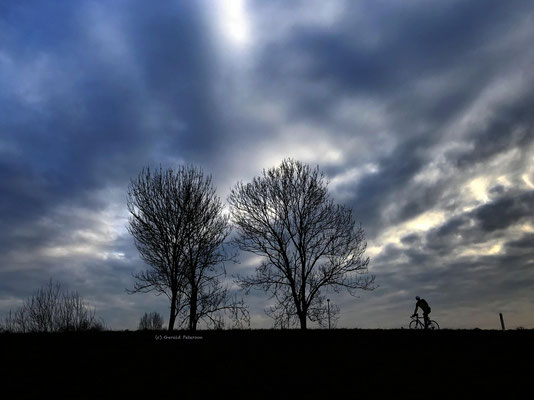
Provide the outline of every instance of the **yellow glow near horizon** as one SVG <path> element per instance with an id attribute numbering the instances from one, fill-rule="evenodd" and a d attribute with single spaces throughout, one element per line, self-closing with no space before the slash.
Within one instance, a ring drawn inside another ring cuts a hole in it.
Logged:
<path id="1" fill-rule="evenodd" d="M 468 186 L 476 200 L 481 201 L 485 203 L 489 200 L 487 193 L 488 193 L 488 180 L 483 177 L 478 177 L 469 182 Z"/>
<path id="2" fill-rule="evenodd" d="M 290 157 L 306 163 L 325 165 L 340 164 L 344 159 L 343 149 L 336 144 L 324 138 L 325 133 L 321 130 L 316 128 L 304 125 L 291 125 L 279 131 L 277 140 L 272 140 L 261 142 L 256 151 L 256 161 L 258 169 L 264 168 L 266 166 L 270 167 L 279 165 L 283 159 Z"/>
<path id="3" fill-rule="evenodd" d="M 488 254 L 489 255 L 494 255 L 500 253 L 502 249 L 502 245 L 500 244 L 495 244 L 489 249 Z"/>
<path id="4" fill-rule="evenodd" d="M 523 174 L 521 178 L 529 188 L 534 189 L 534 184 L 530 179 L 530 178 L 527 174 Z"/>
<path id="5" fill-rule="evenodd" d="M 412 233 L 424 232 L 437 227 L 444 223 L 446 219 L 446 214 L 442 211 L 428 211 L 408 221 L 389 229 L 376 240 L 376 243 L 381 243 L 381 245 L 368 246 L 367 255 L 372 256 L 378 256 L 386 246 L 390 244 L 398 246 L 403 246 L 401 240 L 404 237 Z"/>
<path id="6" fill-rule="evenodd" d="M 431 211 L 422 214 L 415 218 L 409 221 L 405 224 L 405 228 L 411 231 L 426 231 L 430 229 L 434 228 L 442 224 L 445 220 L 445 214 L 440 211 Z"/>
<path id="7" fill-rule="evenodd" d="M 506 188 L 508 188 L 512 186 L 512 184 L 509 179 L 506 175 L 502 175 L 497 178 L 497 181 L 498 183 Z"/>
<path id="8" fill-rule="evenodd" d="M 488 242 L 476 245 L 462 251 L 458 256 L 471 257 L 475 257 L 493 255 L 499 254 L 502 250 L 503 245 L 503 241 L 491 241 L 493 242 Z"/>
<path id="9" fill-rule="evenodd" d="M 42 254 L 47 257 L 51 257 L 55 258 L 66 257 L 77 255 L 94 255 L 96 252 L 96 247 L 91 245 L 85 245 L 73 244 L 75 245 L 56 246 L 46 247 L 42 249 Z"/>
<path id="10" fill-rule="evenodd" d="M 366 254 L 364 255 L 371 257 L 371 258 L 376 256 L 380 254 L 383 248 L 383 246 L 369 246 L 366 251 Z"/>

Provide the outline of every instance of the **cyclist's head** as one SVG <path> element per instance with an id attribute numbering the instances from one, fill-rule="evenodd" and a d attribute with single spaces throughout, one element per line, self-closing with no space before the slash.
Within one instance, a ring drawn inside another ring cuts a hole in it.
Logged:
<path id="1" fill-rule="evenodd" d="M 415 299 L 419 301 L 420 299 L 420 297 L 419 296 L 414 297 L 417 298 Z"/>

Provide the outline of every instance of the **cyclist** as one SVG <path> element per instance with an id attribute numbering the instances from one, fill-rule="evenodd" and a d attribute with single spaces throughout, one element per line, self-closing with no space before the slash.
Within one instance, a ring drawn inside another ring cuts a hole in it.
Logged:
<path id="1" fill-rule="evenodd" d="M 417 300 L 415 309 L 414 313 L 411 317 L 415 317 L 416 314 L 418 309 L 420 308 L 423 312 L 424 321 L 425 329 L 427 329 L 429 325 L 430 319 L 429 320 L 429 315 L 431 311 L 431 308 L 425 299 L 422 299 L 418 296 L 416 296 L 416 300 Z"/>

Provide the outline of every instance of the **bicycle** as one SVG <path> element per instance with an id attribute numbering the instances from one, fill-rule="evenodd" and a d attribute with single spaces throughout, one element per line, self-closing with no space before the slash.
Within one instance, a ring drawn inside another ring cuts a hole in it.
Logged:
<path id="1" fill-rule="evenodd" d="M 411 329 L 425 329 L 424 318 L 420 318 L 418 313 L 417 315 L 417 313 L 413 316 L 411 316 L 412 321 L 410 322 L 409 327 Z M 439 324 L 435 321 L 434 320 L 430 320 L 427 329 L 430 330 L 438 330 L 440 329 Z"/>

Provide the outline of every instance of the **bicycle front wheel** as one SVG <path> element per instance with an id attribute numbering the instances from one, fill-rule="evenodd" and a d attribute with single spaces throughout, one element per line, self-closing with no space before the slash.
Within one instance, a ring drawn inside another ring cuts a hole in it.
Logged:
<path id="1" fill-rule="evenodd" d="M 414 320 L 410 322 L 409 327 L 411 329 L 422 329 L 424 328 L 423 324 L 416 320 Z"/>
<path id="2" fill-rule="evenodd" d="M 440 328 L 437 322 L 433 320 L 432 320 L 429 322 L 428 329 L 433 330 L 439 330 Z"/>

